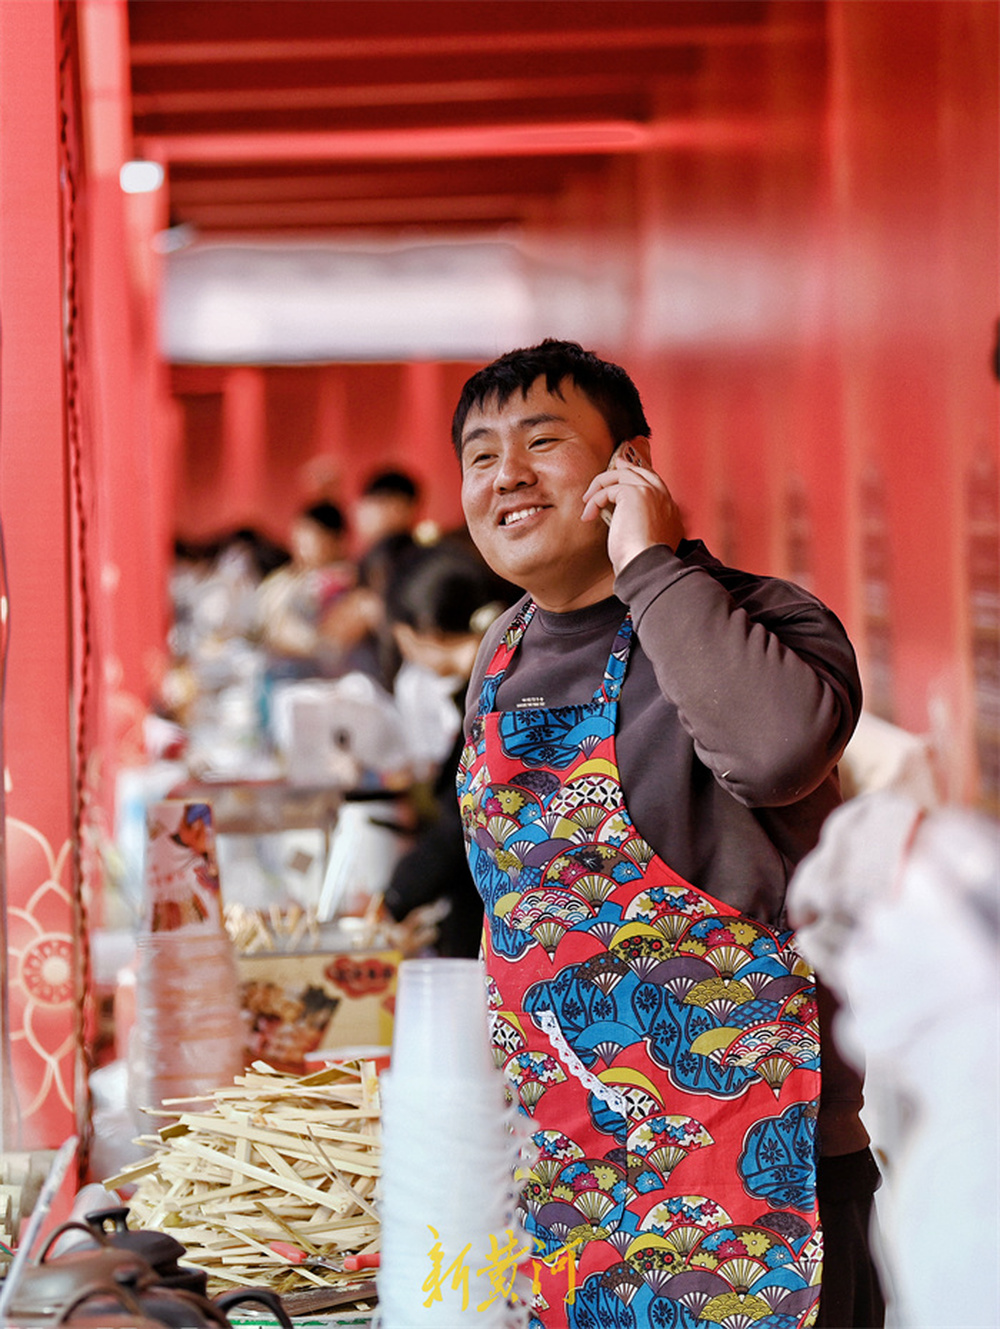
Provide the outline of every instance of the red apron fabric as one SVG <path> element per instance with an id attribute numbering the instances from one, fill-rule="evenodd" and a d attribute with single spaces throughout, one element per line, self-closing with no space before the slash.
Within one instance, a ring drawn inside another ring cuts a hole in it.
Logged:
<path id="1" fill-rule="evenodd" d="M 591 703 L 551 709 L 494 710 L 497 689 L 535 610 L 529 603 L 501 639 L 482 686 L 479 709 L 457 776 L 470 867 L 486 906 L 485 952 L 494 1052 L 530 1125 L 537 1154 L 523 1196 L 523 1221 L 538 1251 L 534 1324 L 590 1329 L 798 1328 L 815 1322 L 822 1258 L 816 1198 L 816 1122 L 820 1089 L 818 1023 L 813 977 L 792 946 L 792 934 L 771 929 L 691 886 L 655 854 L 628 817 L 615 754 L 616 709 L 633 633 L 627 616 Z"/>

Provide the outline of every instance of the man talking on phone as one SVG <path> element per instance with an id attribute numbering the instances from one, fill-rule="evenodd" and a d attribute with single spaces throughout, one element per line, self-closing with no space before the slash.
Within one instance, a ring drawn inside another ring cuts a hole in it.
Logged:
<path id="1" fill-rule="evenodd" d="M 834 614 L 797 585 L 722 566 L 699 541 L 685 539 L 678 503 L 652 465 L 648 426 L 638 392 L 625 371 L 570 342 L 551 340 L 501 357 L 468 379 L 455 412 L 452 437 L 461 462 L 463 508 L 472 538 L 493 570 L 526 593 L 485 635 L 470 683 L 458 789 L 470 866 L 485 905 L 484 941 L 494 1050 L 530 1126 L 536 1153 L 524 1194 L 524 1221 L 539 1260 L 533 1324 L 691 1329 L 735 1315 L 772 1326 L 881 1326 L 884 1308 L 866 1243 L 877 1173 L 860 1117 L 861 1081 L 838 1059 L 828 1034 L 829 1002 L 800 957 L 785 919 L 785 886 L 840 796 L 835 765 L 859 718 L 861 690 L 853 648 Z"/>

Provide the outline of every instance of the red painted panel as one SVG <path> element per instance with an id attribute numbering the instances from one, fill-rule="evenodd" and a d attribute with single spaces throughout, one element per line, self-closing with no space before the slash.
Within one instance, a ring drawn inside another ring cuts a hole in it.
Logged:
<path id="1" fill-rule="evenodd" d="M 294 514 L 321 490 L 344 506 L 346 514 L 366 481 L 378 468 L 401 467 L 411 472 L 423 490 L 422 515 L 446 529 L 462 524 L 458 468 L 450 444 L 450 417 L 461 386 L 476 365 L 416 362 L 408 364 L 357 364 L 249 369 L 175 367 L 172 379 L 185 413 L 185 460 L 176 514 L 176 533 L 187 539 L 204 539 L 245 524 L 257 525 L 274 539 L 285 540 Z M 230 419 L 230 429 L 245 428 L 246 437 L 226 433 L 223 401 L 235 375 L 253 375 L 260 384 L 256 418 L 252 410 L 239 426 Z M 238 484 L 225 482 L 241 467 Z M 227 446 L 240 461 L 228 459 Z"/>
<path id="2" fill-rule="evenodd" d="M 936 731 L 951 797 L 968 798 L 977 785 L 972 736 L 975 726 L 967 582 L 968 516 L 962 501 L 973 466 L 997 456 L 997 385 L 990 371 L 998 285 L 998 182 L 997 7 L 994 3 L 905 3 L 890 5 L 837 4 L 831 8 L 831 45 L 839 72 L 831 114 L 835 160 L 834 208 L 846 447 L 852 460 L 851 502 L 857 506 L 859 481 L 869 463 L 884 474 L 889 569 L 888 604 L 895 719 L 909 729 Z M 987 799 L 996 807 L 997 789 Z"/>
<path id="3" fill-rule="evenodd" d="M 9 1008 L 15 1086 L 3 1085 L 9 1128 L 4 1147 L 35 1149 L 55 1145 L 74 1130 L 75 1025 L 71 839 L 70 620 L 66 446 L 63 398 L 61 271 L 56 5 L 41 3 L 0 5 L 0 196 L 18 204 L 0 209 L 0 302 L 3 314 L 0 491 L 10 602 L 10 633 L 3 715 L 6 776 Z"/>

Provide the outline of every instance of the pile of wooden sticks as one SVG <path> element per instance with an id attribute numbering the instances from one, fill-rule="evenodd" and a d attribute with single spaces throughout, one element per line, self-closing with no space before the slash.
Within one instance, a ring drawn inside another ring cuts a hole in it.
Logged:
<path id="1" fill-rule="evenodd" d="M 205 1269 L 212 1294 L 233 1287 L 267 1286 L 283 1296 L 312 1288 L 336 1288 L 340 1305 L 349 1304 L 350 1287 L 357 1285 L 359 1309 L 365 1309 L 364 1294 L 372 1291 L 371 1274 L 343 1271 L 344 1258 L 378 1251 L 380 1226 L 372 1198 L 380 1165 L 378 1077 L 371 1061 L 336 1063 L 303 1078 L 281 1073 L 258 1061 L 228 1087 L 186 1107 L 152 1138 L 153 1154 L 104 1182 L 108 1188 L 133 1186 L 129 1226 L 167 1231 L 187 1248 L 183 1263 Z"/>

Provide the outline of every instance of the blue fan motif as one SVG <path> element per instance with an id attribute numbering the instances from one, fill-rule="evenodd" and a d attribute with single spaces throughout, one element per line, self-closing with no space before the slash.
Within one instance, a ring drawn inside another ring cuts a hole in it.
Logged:
<path id="1" fill-rule="evenodd" d="M 816 1103 L 796 1103 L 779 1116 L 765 1119 L 754 1125 L 748 1133 L 738 1164 L 743 1183 L 749 1193 L 765 1200 L 773 1209 L 794 1208 L 805 1211 L 811 1210 L 815 1201 L 816 1135 Z"/>
<path id="2" fill-rule="evenodd" d="M 551 766 L 560 769 L 567 768 L 578 759 L 580 750 L 588 739 L 601 740 L 611 732 L 607 718 L 595 704 L 587 703 L 543 711 L 526 709 L 501 713 L 499 717 L 499 734 L 505 755 L 529 767 Z"/>
<path id="3" fill-rule="evenodd" d="M 582 1288 L 577 1286 L 573 1302 L 566 1305 L 568 1323 L 571 1329 L 641 1329 L 641 1322 L 637 1320 L 632 1308 L 613 1291 L 607 1288 L 601 1275 L 594 1275 L 587 1279 Z"/>
<path id="4" fill-rule="evenodd" d="M 678 1002 L 670 993 L 662 990 L 662 1004 L 656 1018 L 649 1025 L 647 1038 L 650 1057 L 669 1072 L 671 1081 L 680 1088 L 691 1092 L 708 1094 L 715 1098 L 738 1097 L 755 1079 L 755 1071 L 739 1064 L 723 1068 L 709 1057 L 690 1051 L 692 1044 L 702 1033 L 721 1024 L 703 1008 Z M 652 985 L 644 984 L 643 989 L 649 989 Z"/>

